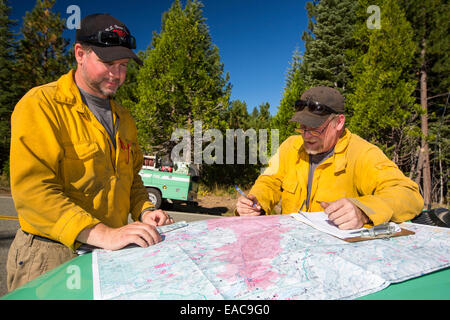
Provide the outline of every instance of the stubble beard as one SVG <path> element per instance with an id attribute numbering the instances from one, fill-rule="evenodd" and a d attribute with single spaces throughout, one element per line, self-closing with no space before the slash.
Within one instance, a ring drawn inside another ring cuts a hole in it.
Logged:
<path id="1" fill-rule="evenodd" d="M 114 80 L 110 81 L 109 78 L 94 79 L 90 77 L 88 71 L 83 68 L 82 67 L 82 72 L 84 80 L 87 86 L 94 92 L 99 93 L 106 97 L 107 98 L 111 98 L 117 91 L 120 86 L 119 80 Z M 113 82 L 117 84 L 114 89 L 112 89 L 106 88 L 106 83 L 109 82 Z"/>
<path id="2" fill-rule="evenodd" d="M 102 79 L 98 81 L 95 81 L 91 80 L 89 84 L 89 86 L 97 92 L 99 92 L 108 98 L 112 97 L 117 91 L 119 87 L 119 85 L 118 81 L 111 81 L 117 84 L 114 89 L 106 88 L 106 82 L 110 82 L 109 79 Z"/>
<path id="3" fill-rule="evenodd" d="M 315 155 L 320 153 L 322 152 L 321 149 L 323 149 L 323 145 L 321 143 L 320 145 L 320 141 L 319 141 L 315 143 L 319 143 L 319 144 L 313 148 L 308 147 L 305 141 L 304 144 L 304 148 L 307 153 L 307 154 L 311 155 Z"/>

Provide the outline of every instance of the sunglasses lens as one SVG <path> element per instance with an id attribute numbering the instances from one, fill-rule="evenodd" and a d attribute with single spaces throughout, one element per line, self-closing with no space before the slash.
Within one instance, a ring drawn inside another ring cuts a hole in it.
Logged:
<path id="1" fill-rule="evenodd" d="M 307 104 L 306 105 L 306 101 L 301 100 L 297 100 L 295 103 L 295 107 L 297 111 L 302 111 Z"/>
<path id="2" fill-rule="evenodd" d="M 128 39 L 129 40 L 128 43 L 130 49 L 136 49 L 136 40 L 134 36 L 129 36 Z"/>
<path id="3" fill-rule="evenodd" d="M 112 32 L 102 32 L 100 36 L 100 42 L 107 45 L 119 45 L 120 43 L 120 38 L 116 33 Z"/>
<path id="4" fill-rule="evenodd" d="M 118 34 L 114 32 L 109 32 L 103 31 L 99 33 L 99 36 L 97 41 L 103 45 L 114 46 L 120 45 L 128 47 L 130 49 L 136 49 L 136 41 L 135 37 L 128 35 L 127 35 L 123 37 L 119 36 Z"/>
<path id="5" fill-rule="evenodd" d="M 297 100 L 295 103 L 295 107 L 297 111 L 301 111 L 306 107 L 308 107 L 308 111 L 315 114 L 320 115 L 335 113 L 331 108 L 325 105 L 315 102 L 308 100 Z"/>
<path id="6" fill-rule="evenodd" d="M 324 107 L 319 104 L 314 104 L 310 106 L 309 107 L 309 111 L 315 114 L 321 115 L 325 113 L 326 113 L 326 111 Z"/>

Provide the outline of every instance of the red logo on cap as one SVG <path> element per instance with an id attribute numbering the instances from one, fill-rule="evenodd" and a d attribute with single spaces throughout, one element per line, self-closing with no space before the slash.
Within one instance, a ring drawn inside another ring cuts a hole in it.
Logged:
<path id="1" fill-rule="evenodd" d="M 114 29 L 111 31 L 119 35 L 119 37 L 126 37 L 127 35 L 127 33 L 125 31 L 121 30 Z"/>

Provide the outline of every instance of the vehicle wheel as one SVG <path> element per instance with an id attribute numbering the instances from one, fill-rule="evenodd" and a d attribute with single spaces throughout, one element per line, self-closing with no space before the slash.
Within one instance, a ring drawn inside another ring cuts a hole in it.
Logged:
<path id="1" fill-rule="evenodd" d="M 162 199 L 161 192 L 158 190 L 154 188 L 147 188 L 147 191 L 149 199 L 154 205 L 156 209 L 158 209 L 160 208 L 162 203 Z"/>

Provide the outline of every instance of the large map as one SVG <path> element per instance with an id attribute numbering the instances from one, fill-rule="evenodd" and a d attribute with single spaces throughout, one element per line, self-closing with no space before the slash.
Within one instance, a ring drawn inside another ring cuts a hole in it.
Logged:
<path id="1" fill-rule="evenodd" d="M 405 223 L 400 226 L 415 232 L 415 235 L 350 243 L 324 233 L 296 220 L 290 214 L 254 217 L 233 217 L 212 219 L 190 223 L 185 227 L 163 233 L 163 242 L 147 248 L 130 248 L 117 251 L 94 250 L 93 258 L 94 299 L 351 299 L 381 290 L 392 283 L 399 282 L 450 266 L 450 229 Z"/>

